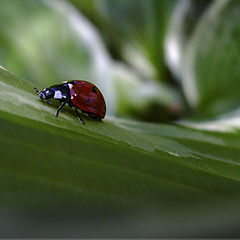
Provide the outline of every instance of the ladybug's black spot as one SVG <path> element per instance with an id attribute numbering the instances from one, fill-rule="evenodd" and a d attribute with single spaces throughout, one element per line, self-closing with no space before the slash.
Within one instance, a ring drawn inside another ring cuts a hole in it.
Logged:
<path id="1" fill-rule="evenodd" d="M 90 104 L 90 99 L 88 98 L 87 100 L 87 104 Z"/>
<path id="2" fill-rule="evenodd" d="M 93 92 L 96 93 L 97 93 L 97 91 L 96 87 L 93 86 L 92 89 Z"/>

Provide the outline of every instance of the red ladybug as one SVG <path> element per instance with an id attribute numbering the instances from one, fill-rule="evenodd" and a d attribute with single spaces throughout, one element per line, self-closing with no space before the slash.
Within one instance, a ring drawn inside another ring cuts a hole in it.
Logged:
<path id="1" fill-rule="evenodd" d="M 61 104 L 57 110 L 56 117 L 60 114 L 59 113 L 66 104 L 74 108 L 77 114 L 78 118 L 81 123 L 85 124 L 84 120 L 80 116 L 78 110 L 79 109 L 84 113 L 88 114 L 91 117 L 99 121 L 105 117 L 106 111 L 106 106 L 104 98 L 102 94 L 98 88 L 93 84 L 89 82 L 80 80 L 76 80 L 72 81 L 67 81 L 61 84 L 57 85 L 50 86 L 49 88 L 44 88 L 41 92 L 36 88 L 34 88 L 36 92 L 42 100 L 47 99 L 48 104 L 50 104 L 49 99 L 53 98 L 61 102 Z"/>

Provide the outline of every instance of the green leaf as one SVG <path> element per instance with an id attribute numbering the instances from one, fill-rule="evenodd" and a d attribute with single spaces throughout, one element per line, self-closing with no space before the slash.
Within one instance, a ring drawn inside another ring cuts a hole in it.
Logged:
<path id="1" fill-rule="evenodd" d="M 111 209 L 115 209 L 107 219 L 111 219 L 119 216 L 119 212 L 135 223 L 144 224 L 144 230 L 147 235 L 152 234 L 152 226 L 158 226 L 162 224 L 163 228 L 154 230 L 157 236 L 176 236 L 170 234 L 182 227 L 182 236 L 192 236 L 184 221 L 179 223 L 179 217 L 195 218 L 192 229 L 200 224 L 203 217 L 210 217 L 214 208 L 218 212 L 214 214 L 223 220 L 226 212 L 221 212 L 223 202 L 229 206 L 227 210 L 235 212 L 234 204 L 238 203 L 238 198 L 240 186 L 240 165 L 239 156 L 240 138 L 238 133 L 205 131 L 177 124 L 152 124 L 114 118 L 109 117 L 101 122 L 94 121 L 85 116 L 86 125 L 79 124 L 74 112 L 66 107 L 57 119 L 55 116 L 56 106 L 40 101 L 32 89 L 33 85 L 23 79 L 21 79 L 0 67 L 0 145 L 1 153 L 0 176 L 0 192 L 1 206 L 5 209 L 12 208 L 16 209 L 34 207 L 40 209 L 49 209 L 50 213 L 45 213 L 45 220 L 42 226 L 48 225 L 49 217 L 56 206 L 66 206 L 65 211 L 69 212 L 72 206 L 88 206 L 95 215 L 101 208 L 105 213 Z M 136 236 L 136 231 L 129 229 L 125 233 L 120 231 L 124 225 L 120 220 L 116 232 L 121 236 L 129 236 L 129 231 Z M 214 226 L 220 222 L 216 221 L 205 227 L 211 232 L 210 226 Z M 82 221 L 86 220 L 84 215 L 78 214 Z M 149 221 L 144 222 L 145 216 L 151 216 Z M 203 210 L 195 212 L 195 205 Z M 140 219 L 131 211 L 137 211 Z M 80 231 L 74 228 L 73 232 Z M 166 225 L 166 221 L 172 223 Z M 102 229 L 97 231 L 103 233 Z M 188 209 L 192 205 L 192 210 Z"/>
<path id="2" fill-rule="evenodd" d="M 214 1 L 211 6 L 203 16 L 193 34 L 189 44 L 186 47 L 187 51 L 183 69 L 182 68 L 184 88 L 189 101 L 198 113 L 202 112 L 206 116 L 213 116 L 220 113 L 226 112 L 239 106 L 239 96 L 240 92 L 239 77 L 239 55 L 240 51 L 238 45 L 238 39 L 240 35 L 239 15 L 240 3 L 239 1 L 226 0 L 228 1 Z"/>
<path id="3" fill-rule="evenodd" d="M 189 40 L 193 33 L 199 20 L 212 2 L 214 0 L 205 0 L 203 1 L 177 1 L 175 7 L 173 12 L 172 10 L 171 16 L 168 27 L 165 40 L 165 58 L 169 67 L 171 71 L 175 76 L 176 80 L 181 80 L 181 75 L 184 64 L 185 48 L 188 44 Z"/>
<path id="4" fill-rule="evenodd" d="M 168 25 L 169 16 L 172 9 L 176 2 L 175 0 L 164 0 L 160 1 L 156 0 L 150 0 L 146 1 L 142 0 L 134 0 L 130 1 L 124 0 L 119 1 L 113 0 L 88 1 L 88 3 L 81 1 L 71 0 L 71 2 L 79 8 L 100 30 L 113 55 L 118 58 L 122 58 L 132 65 L 139 73 L 152 78 L 163 82 L 167 82 L 167 76 L 164 61 L 164 55 L 163 42 L 165 37 L 166 29 Z"/>

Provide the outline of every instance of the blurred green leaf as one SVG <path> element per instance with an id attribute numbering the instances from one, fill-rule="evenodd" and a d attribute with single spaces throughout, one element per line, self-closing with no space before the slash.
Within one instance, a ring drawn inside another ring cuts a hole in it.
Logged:
<path id="1" fill-rule="evenodd" d="M 240 49 L 238 45 L 238 39 L 240 35 L 239 13 L 240 7 L 240 2 L 228 0 L 226 1 L 215 1 L 208 10 L 202 17 L 198 25 L 193 34 L 189 44 L 186 47 L 186 57 L 182 71 L 182 76 L 186 95 L 190 103 L 198 114 L 202 116 L 211 116 L 228 111 L 239 106 L 240 100 L 239 96 L 240 92 L 239 75 L 240 77 L 239 62 L 239 57 Z"/>
<path id="2" fill-rule="evenodd" d="M 76 204 L 80 205 L 94 203 L 100 207 L 104 205 L 106 209 L 112 204 L 116 206 L 144 206 L 139 214 L 146 208 L 153 208 L 154 212 L 161 211 L 144 229 L 148 229 L 151 224 L 158 225 L 162 216 L 172 223 L 164 230 L 169 234 L 180 227 L 185 234 L 190 233 L 185 227 L 185 221 L 179 223 L 178 216 L 185 215 L 189 219 L 195 216 L 195 211 L 186 212 L 189 204 L 206 207 L 205 212 L 201 211 L 201 217 L 195 219 L 194 228 L 202 221 L 202 214 L 209 217 L 211 206 L 226 200 L 231 208 L 234 201 L 238 202 L 240 183 L 240 166 L 239 157 L 240 139 L 239 134 L 198 130 L 185 126 L 178 125 L 150 124 L 114 118 L 108 118 L 102 122 L 97 122 L 85 117 L 86 125 L 80 124 L 72 110 L 65 108 L 57 119 L 54 115 L 57 108 L 39 100 L 32 90 L 33 85 L 15 76 L 4 69 L 0 68 L 0 123 L 1 141 L 0 190 L 1 205 L 6 206 L 38 206 L 50 208 L 55 205 L 61 206 L 65 203 L 72 205 Z M 165 214 L 175 208 L 173 215 Z M 226 213 L 219 211 L 220 217 Z M 161 230 L 157 230 L 157 234 L 161 234 Z M 174 227 L 175 220 L 178 225 Z"/>
<path id="3" fill-rule="evenodd" d="M 199 1 L 189 0 L 179 0 L 176 4 L 171 14 L 165 40 L 165 57 L 169 68 L 170 68 L 176 79 L 181 81 L 181 76 L 182 70 L 184 63 L 183 58 L 184 60 L 186 48 L 199 20 L 212 2 L 214 0 L 203 0 Z"/>
<path id="4" fill-rule="evenodd" d="M 147 78 L 145 81 L 139 81 L 138 75 L 124 64 L 116 64 L 112 66 L 112 74 L 114 81 L 114 86 L 117 91 L 116 100 L 117 104 L 117 108 L 116 115 L 124 117 L 131 118 L 139 119 L 152 122 L 165 122 L 170 120 L 174 120 L 180 117 L 183 113 L 183 103 L 182 99 L 180 95 L 175 89 L 168 86 L 167 84 L 154 82 Z"/>
<path id="5" fill-rule="evenodd" d="M 146 1 L 142 0 L 134 0 L 130 1 L 126 0 L 110 0 L 88 1 L 87 5 L 84 1 L 79 1 L 71 0 L 71 2 L 81 10 L 100 30 L 113 55 L 117 58 L 123 58 L 142 74 L 152 78 L 155 80 L 159 80 L 164 82 L 168 81 L 165 68 L 163 48 L 163 44 L 170 14 L 172 9 L 176 2 L 176 0 L 150 0 Z"/>
<path id="6" fill-rule="evenodd" d="M 26 0 L 21 2 L 13 0 L 11 4 L 7 1 L 3 0 L 1 4 L 0 14 L 1 22 L 1 36 L 5 41 L 1 46 L 1 51 L 6 52 L 0 56 L 1 63 L 9 69 L 13 69 L 18 74 L 43 87 L 48 83 L 55 83 L 57 79 L 72 79 L 79 78 L 79 76 L 97 81 L 97 79 L 90 75 L 90 68 L 94 68 L 95 64 L 90 47 L 86 43 L 87 39 L 83 37 L 84 31 L 78 31 L 73 25 L 70 18 L 63 17 L 61 11 L 62 4 L 58 9 L 52 8 L 43 1 L 38 1 Z M 24 14 L 31 7 L 30 14 Z M 80 21 L 83 26 L 87 26 Z M 65 12 L 70 11 L 68 8 Z"/>
<path id="7" fill-rule="evenodd" d="M 0 28 L 1 34 L 0 39 L 1 43 L 0 50 L 0 59 L 1 65 L 30 81 L 38 86 L 43 87 L 61 81 L 73 79 L 90 79 L 100 88 L 108 102 L 114 103 L 107 106 L 112 115 L 115 111 L 113 82 L 110 76 L 111 72 L 109 67 L 111 60 L 98 34 L 95 29 L 75 8 L 63 1 L 43 1 L 25 0 L 21 2 L 14 0 L 11 3 L 6 0 L 1 1 L 0 16 Z"/>
<path id="8" fill-rule="evenodd" d="M 64 80 L 77 79 L 86 79 L 91 81 L 97 85 L 101 90 L 106 100 L 109 115 L 123 115 L 153 121 L 166 120 L 178 117 L 181 110 L 181 100 L 178 94 L 169 87 L 158 85 L 152 78 L 136 74 L 135 70 L 112 60 L 96 28 L 75 8 L 70 4 L 65 1 L 42 1 L 26 0 L 22 1 L 14 0 L 10 2 L 7 0 L 2 0 L 0 11 L 0 61 L 1 65 L 20 76 L 35 84 L 39 87 L 45 87 Z M 147 94 L 141 94 L 146 85 L 153 86 Z M 88 2 L 80 1 L 81 4 L 88 6 Z M 134 82 L 134 87 L 132 90 L 128 87 Z M 161 91 L 161 95 L 157 94 L 157 89 Z M 167 114 L 157 114 L 161 111 Z M 140 106 L 140 102 L 146 103 Z M 120 69 L 119 65 L 123 65 Z M 121 81 L 121 89 L 119 87 Z M 126 69 L 129 74 L 126 74 Z"/>

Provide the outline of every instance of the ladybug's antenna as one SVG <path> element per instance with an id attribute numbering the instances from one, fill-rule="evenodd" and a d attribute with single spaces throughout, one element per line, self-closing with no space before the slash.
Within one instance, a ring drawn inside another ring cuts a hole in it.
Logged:
<path id="1" fill-rule="evenodd" d="M 44 100 L 46 97 L 44 93 L 42 92 L 44 91 L 40 91 L 36 88 L 33 88 L 38 95 L 41 99 L 42 100 Z M 49 100 L 48 103 L 49 105 Z"/>
<path id="2" fill-rule="evenodd" d="M 41 91 L 40 91 L 36 88 L 35 87 L 33 88 L 38 95 L 41 95 Z"/>

